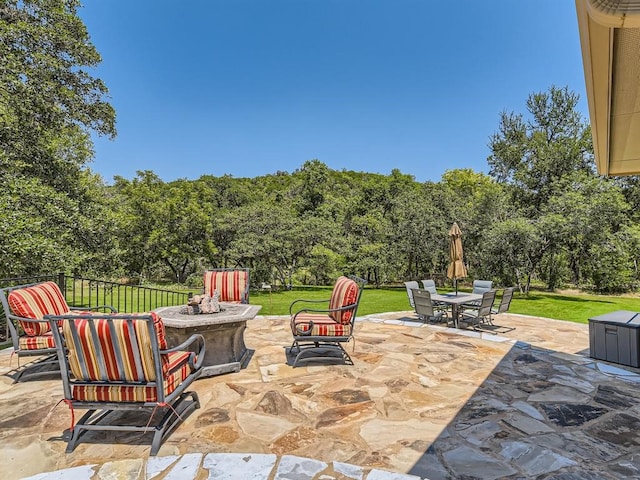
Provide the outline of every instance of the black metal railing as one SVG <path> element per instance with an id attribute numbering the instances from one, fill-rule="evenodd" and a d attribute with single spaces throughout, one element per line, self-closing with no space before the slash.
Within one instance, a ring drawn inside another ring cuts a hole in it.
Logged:
<path id="1" fill-rule="evenodd" d="M 147 312 L 160 307 L 186 304 L 192 293 L 186 291 L 182 292 L 102 280 L 66 275 L 62 273 L 57 274 L 8 278 L 0 279 L 0 288 L 50 281 L 56 282 L 65 296 L 67 303 L 72 307 L 90 307 L 104 305 L 112 306 L 122 313 Z M 9 331 L 7 321 L 0 304 L 0 345 L 9 342 Z"/>

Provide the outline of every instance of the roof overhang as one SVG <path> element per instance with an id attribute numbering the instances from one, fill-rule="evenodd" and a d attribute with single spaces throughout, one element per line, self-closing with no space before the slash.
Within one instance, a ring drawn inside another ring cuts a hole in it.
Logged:
<path id="1" fill-rule="evenodd" d="M 597 169 L 602 175 L 621 175 L 640 174 L 640 0 L 576 0 L 576 6 L 590 118 Z"/>

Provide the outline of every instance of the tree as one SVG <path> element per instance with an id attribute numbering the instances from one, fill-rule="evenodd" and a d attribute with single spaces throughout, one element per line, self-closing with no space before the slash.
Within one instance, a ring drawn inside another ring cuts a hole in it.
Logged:
<path id="1" fill-rule="evenodd" d="M 595 169 L 590 130 L 589 126 L 576 109 L 579 97 L 566 87 L 562 88 L 552 86 L 549 91 L 531 94 L 526 102 L 529 115 L 528 120 L 521 114 L 503 112 L 500 117 L 498 132 L 491 136 L 489 146 L 492 152 L 488 159 L 490 175 L 500 183 L 510 185 L 514 201 L 518 207 L 524 209 L 534 216 L 550 197 L 559 191 L 558 180 L 571 173 L 580 171 L 593 176 Z"/>
<path id="2" fill-rule="evenodd" d="M 391 216 L 392 222 L 389 242 L 389 249 L 392 255 L 391 264 L 398 264 L 395 273 L 398 279 L 406 279 L 427 278 L 432 274 L 442 272 L 445 267 L 448 256 L 448 221 L 450 217 L 439 202 L 441 190 L 434 188 L 434 184 L 426 183 L 408 188 L 398 195 L 394 201 L 393 211 Z"/>
<path id="3" fill-rule="evenodd" d="M 55 189 L 73 193 L 79 167 L 85 165 L 92 155 L 91 131 L 104 135 L 115 136 L 115 111 L 105 99 L 108 90 L 102 81 L 89 75 L 86 67 L 95 67 L 100 61 L 100 56 L 91 42 L 85 26 L 77 15 L 79 0 L 4 0 L 0 5 L 0 156 L 0 168 L 3 174 L 10 173 L 37 177 L 45 184 L 51 183 Z"/>
<path id="4" fill-rule="evenodd" d="M 480 253 L 483 268 L 489 277 L 497 280 L 500 285 L 517 285 L 521 293 L 528 293 L 531 285 L 532 276 L 544 250 L 544 244 L 532 222 L 524 218 L 520 217 L 497 222 L 488 228 Z"/>
<path id="5" fill-rule="evenodd" d="M 183 283 L 189 275 L 199 269 L 204 259 L 210 259 L 214 248 L 211 241 L 213 225 L 211 221 L 214 211 L 214 205 L 203 193 L 200 183 L 184 180 L 165 183 L 151 171 L 139 171 L 137 177 L 132 182 L 117 176 L 114 187 L 119 193 L 125 212 L 122 244 L 129 247 L 126 256 L 129 274 L 147 276 L 161 266 L 170 270 L 174 281 Z"/>
<path id="6" fill-rule="evenodd" d="M 590 250 L 596 245 L 613 244 L 615 235 L 624 223 L 628 206 L 620 189 L 614 182 L 577 172 L 567 175 L 557 182 L 561 192 L 553 196 L 541 210 L 541 219 L 547 227 L 547 238 L 554 238 L 550 243 L 549 254 L 553 256 L 564 250 L 566 258 L 573 285 L 579 287 L 585 280 L 583 269 L 588 266 L 591 273 L 601 278 L 600 270 L 605 266 L 588 265 L 596 261 Z M 612 283 L 614 280 L 599 280 L 599 284 Z M 548 262 L 548 268 L 557 270 L 553 262 Z M 551 286 L 557 282 L 549 282 Z M 552 274 L 548 279 L 554 279 Z"/>
<path id="7" fill-rule="evenodd" d="M 11 259 L 10 267 L 4 269 L 8 275 L 19 275 L 64 270 L 82 269 L 86 271 L 103 272 L 117 246 L 113 243 L 109 213 L 101 180 L 84 168 L 93 154 L 90 133 L 115 136 L 115 112 L 106 100 L 107 90 L 103 82 L 89 75 L 87 68 L 97 66 L 100 56 L 90 41 L 86 28 L 75 12 L 80 4 L 75 0 L 2 0 L 0 4 L 0 204 L 12 219 L 3 218 L 6 227 L 0 235 L 6 260 Z M 110 267 L 118 269 L 117 262 Z"/>
<path id="8" fill-rule="evenodd" d="M 325 192 L 327 188 L 327 181 L 329 177 L 329 170 L 327 166 L 318 160 L 306 161 L 302 167 L 294 173 L 294 177 L 299 177 L 300 184 L 295 195 L 298 199 L 298 208 L 299 212 L 303 213 L 308 211 L 313 212 L 317 210 L 323 202 L 325 197 Z"/>
<path id="9" fill-rule="evenodd" d="M 447 233 L 453 222 L 457 222 L 463 233 L 463 239 L 465 263 L 469 266 L 469 274 L 476 278 L 484 275 L 481 248 L 485 241 L 489 229 L 494 223 L 502 221 L 515 215 L 512 207 L 508 206 L 508 202 L 504 187 L 485 174 L 475 172 L 470 169 L 447 170 L 442 176 L 440 203 L 440 209 L 447 212 L 447 223 L 446 230 L 439 235 L 448 240 Z"/>

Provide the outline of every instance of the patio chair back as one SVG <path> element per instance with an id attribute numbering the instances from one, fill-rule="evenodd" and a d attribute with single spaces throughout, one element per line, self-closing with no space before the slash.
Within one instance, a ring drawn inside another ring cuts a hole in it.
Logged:
<path id="1" fill-rule="evenodd" d="M 479 318 L 491 317 L 490 316 L 492 312 L 492 307 L 495 300 L 497 291 L 495 290 L 489 290 L 484 292 L 477 311 L 476 316 Z"/>
<path id="2" fill-rule="evenodd" d="M 356 316 L 358 306 L 361 293 L 361 290 L 355 280 L 342 276 L 336 280 L 329 303 L 330 316 L 334 319 L 334 321 L 343 325 L 352 323 Z"/>
<path id="3" fill-rule="evenodd" d="M 204 272 L 204 292 L 206 295 L 213 296 L 214 291 L 217 290 L 219 294 L 219 301 L 224 302 L 249 304 L 249 269 L 212 269 Z"/>
<path id="4" fill-rule="evenodd" d="M 415 310 L 420 320 L 431 322 L 439 322 L 448 320 L 446 311 L 439 309 L 433 307 L 437 304 L 431 300 L 431 294 L 428 290 L 414 289 L 412 293 L 415 301 Z"/>
<path id="5" fill-rule="evenodd" d="M 417 281 L 406 281 L 408 282 L 404 282 L 409 300 L 410 306 L 415 309 L 415 304 L 413 294 L 413 290 L 418 289 L 419 289 L 419 285 Z"/>
<path id="6" fill-rule="evenodd" d="M 493 310 L 492 313 L 497 314 L 504 313 L 509 310 L 515 288 L 513 287 L 509 287 L 504 289 L 500 304 L 497 309 Z"/>
<path id="7" fill-rule="evenodd" d="M 413 295 L 415 306 L 415 310 L 419 317 L 424 317 L 429 318 L 434 317 L 434 310 L 430 292 L 427 290 L 413 289 L 412 293 Z"/>
<path id="8" fill-rule="evenodd" d="M 426 280 L 422 280 L 423 288 L 428 291 L 432 294 L 438 294 L 437 290 L 436 285 L 434 280 L 430 279 L 424 279 Z"/>
<path id="9" fill-rule="evenodd" d="M 486 292 L 491 290 L 493 282 L 489 280 L 474 280 L 473 285 L 473 293 L 476 294 L 483 294 Z"/>

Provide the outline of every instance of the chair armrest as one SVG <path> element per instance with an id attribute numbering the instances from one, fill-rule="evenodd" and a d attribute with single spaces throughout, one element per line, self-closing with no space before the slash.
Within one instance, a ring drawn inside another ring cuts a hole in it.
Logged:
<path id="1" fill-rule="evenodd" d="M 40 319 L 29 318 L 25 317 L 21 317 L 10 313 L 6 313 L 6 317 L 9 319 L 17 321 L 29 322 L 38 323 L 48 323 L 48 321 L 46 318 Z"/>
<path id="2" fill-rule="evenodd" d="M 464 303 L 459 305 L 460 310 L 478 310 L 480 307 L 480 302 L 472 302 L 468 303 Z"/>
<path id="3" fill-rule="evenodd" d="M 99 305 L 101 306 L 83 307 L 69 307 L 71 312 L 72 311 L 94 311 L 102 309 L 106 309 L 110 311 L 112 313 L 118 313 L 117 309 L 110 305 Z"/>
<path id="4" fill-rule="evenodd" d="M 341 311 L 348 310 L 355 308 L 357 304 L 352 304 L 341 307 L 332 309 L 312 309 L 308 308 L 302 309 L 296 312 L 291 318 L 291 325 L 298 335 L 302 336 L 306 335 L 310 335 L 313 328 L 314 324 L 313 320 L 309 320 L 309 329 L 306 331 L 301 331 L 295 323 L 297 316 L 302 313 L 317 313 L 328 314 Z M 351 321 L 352 324 L 355 320 L 355 316 Z"/>
<path id="5" fill-rule="evenodd" d="M 165 350 L 160 350 L 160 354 L 166 354 L 178 351 L 189 351 L 195 347 L 196 351 L 191 351 L 189 359 L 189 364 L 192 370 L 199 369 L 202 365 L 204 360 L 205 346 L 205 341 L 203 336 L 199 334 L 193 334 L 186 340 L 179 345 Z M 194 364 L 194 356 L 196 360 Z"/>
<path id="6" fill-rule="evenodd" d="M 294 317 L 301 313 L 324 313 L 328 314 L 341 311 L 348 310 L 355 308 L 357 304 L 353 303 L 355 304 L 350 304 L 342 307 L 330 309 L 316 309 L 304 308 L 298 311 L 293 315 Z"/>
<path id="7" fill-rule="evenodd" d="M 310 336 L 312 331 L 313 331 L 314 323 L 311 319 L 308 323 L 309 327 L 307 330 L 303 330 L 299 327 L 300 326 L 295 324 L 295 317 L 296 316 L 292 317 L 291 322 L 292 331 L 295 331 L 295 335 L 300 336 Z"/>
<path id="8" fill-rule="evenodd" d="M 300 300 L 296 300 L 290 304 L 289 311 L 289 315 L 293 315 L 294 304 L 295 305 L 299 303 L 327 303 L 331 300 L 330 299 L 316 300 L 312 300 L 298 299 Z"/>

